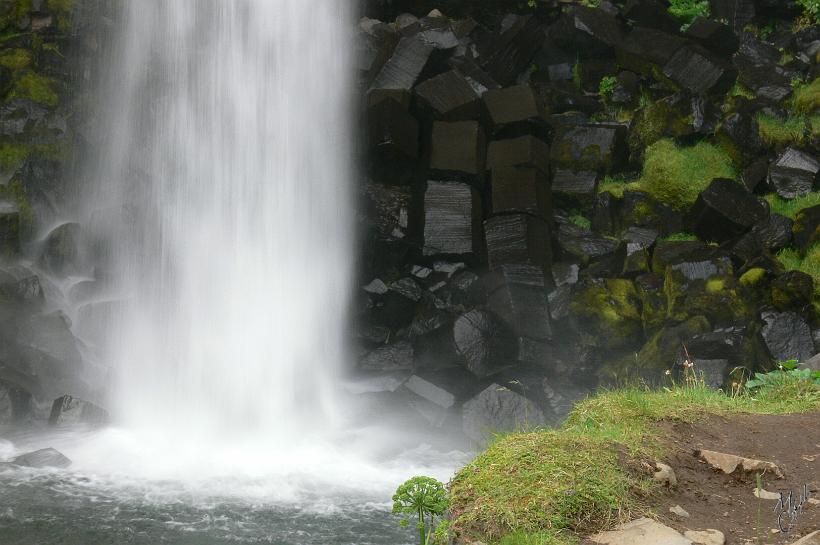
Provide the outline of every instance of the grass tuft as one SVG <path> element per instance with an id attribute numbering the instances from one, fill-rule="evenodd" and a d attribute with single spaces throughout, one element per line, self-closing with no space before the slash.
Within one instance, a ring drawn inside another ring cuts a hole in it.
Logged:
<path id="1" fill-rule="evenodd" d="M 727 416 L 740 413 L 777 414 L 812 411 L 820 408 L 820 387 L 805 384 L 797 388 L 788 383 L 758 395 L 740 394 L 731 396 L 696 384 L 654 391 L 642 387 L 603 392 L 578 404 L 561 429 L 512 434 L 500 437 L 453 478 L 450 489 L 454 528 L 463 536 L 501 544 L 566 545 L 577 542 L 579 537 L 650 512 L 646 498 L 653 488 L 650 477 L 628 469 L 646 458 L 658 459 L 664 455 L 663 438 L 654 423 L 664 420 L 693 422 L 712 414 Z"/>
<path id="2" fill-rule="evenodd" d="M 759 133 L 764 142 L 769 146 L 780 145 L 785 145 L 793 143 L 800 143 L 804 142 L 809 125 L 805 116 L 797 116 L 791 115 L 785 119 L 781 119 L 761 112 L 757 116 L 757 120 L 759 128 Z"/>
<path id="3" fill-rule="evenodd" d="M 808 114 L 814 114 L 820 107 L 820 78 L 815 78 L 811 83 L 798 85 L 794 87 L 794 95 L 792 101 L 793 110 L 797 113 Z"/>
<path id="4" fill-rule="evenodd" d="M 814 278 L 815 293 L 820 296 L 820 243 L 817 243 L 808 249 L 804 258 L 800 254 L 797 250 L 791 248 L 787 248 L 780 251 L 777 255 L 778 259 L 786 270 L 797 270 L 806 273 Z"/>
<path id="5" fill-rule="evenodd" d="M 801 210 L 820 204 L 820 191 L 813 191 L 804 196 L 791 199 L 784 199 L 775 193 L 766 194 L 765 199 L 769 204 L 771 212 L 779 214 L 794 219 Z"/>

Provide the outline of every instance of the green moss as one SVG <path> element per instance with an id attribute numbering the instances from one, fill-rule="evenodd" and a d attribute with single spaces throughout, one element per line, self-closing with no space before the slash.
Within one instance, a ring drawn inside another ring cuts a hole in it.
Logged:
<path id="1" fill-rule="evenodd" d="M 5 50 L 0 53 L 0 66 L 8 68 L 12 70 L 19 70 L 28 67 L 31 63 L 33 59 L 32 53 L 27 49 L 13 49 Z"/>
<path id="2" fill-rule="evenodd" d="M 697 241 L 698 237 L 694 234 L 683 232 L 675 233 L 661 238 L 661 240 L 666 241 Z"/>
<path id="3" fill-rule="evenodd" d="M 740 278 L 740 285 L 747 287 L 752 287 L 758 285 L 761 281 L 765 279 L 767 275 L 767 271 L 762 268 L 751 268 L 743 274 Z"/>
<path id="4" fill-rule="evenodd" d="M 5 199 L 13 201 L 18 205 L 19 215 L 20 220 L 19 224 L 21 231 L 28 234 L 33 226 L 34 216 L 34 212 L 23 187 L 19 181 L 14 180 L 4 186 L 0 186 L 0 199 Z"/>
<path id="5" fill-rule="evenodd" d="M 606 175 L 599 184 L 598 189 L 598 193 L 607 192 L 618 198 L 623 197 L 624 190 L 632 189 L 636 180 L 635 176 L 625 175 Z"/>
<path id="6" fill-rule="evenodd" d="M 32 147 L 20 144 L 3 143 L 5 144 L 0 144 L 0 171 L 7 172 L 16 168 L 23 162 L 30 152 L 31 148 Z"/>
<path id="7" fill-rule="evenodd" d="M 815 113 L 820 107 L 820 78 L 815 78 L 810 84 L 802 84 L 794 86 L 794 95 L 792 101 L 793 110 L 798 113 L 811 114 Z"/>
<path id="8" fill-rule="evenodd" d="M 16 78 L 12 89 L 10 93 L 10 98 L 24 98 L 49 106 L 54 107 L 59 104 L 59 97 L 53 87 L 54 82 L 49 78 L 40 75 L 33 72 L 26 72 Z"/>
<path id="9" fill-rule="evenodd" d="M 664 137 L 680 137 L 691 133 L 692 118 L 691 114 L 685 113 L 677 108 L 666 99 L 655 102 L 639 112 L 630 136 L 630 145 L 633 150 L 638 151 L 645 147 L 653 144 Z"/>
<path id="10" fill-rule="evenodd" d="M 742 84 L 738 80 L 729 92 L 729 96 L 739 96 L 751 99 L 757 98 L 756 97 L 755 93 L 746 87 Z"/>
<path id="11" fill-rule="evenodd" d="M 642 329 L 640 309 L 640 300 L 634 285 L 629 279 L 605 279 L 588 284 L 574 295 L 571 308 L 580 317 L 588 319 L 590 326 L 585 333 L 585 342 L 592 345 L 614 347 L 629 345 L 642 337 Z"/>
<path id="12" fill-rule="evenodd" d="M 693 204 L 699 193 L 705 189 L 714 178 L 735 178 L 736 174 L 730 157 L 727 153 L 711 143 L 702 141 L 690 147 L 680 147 L 671 140 L 664 138 L 646 149 L 643 172 L 637 183 L 637 188 L 644 191 L 657 200 L 675 209 L 683 209 Z"/>
<path id="13" fill-rule="evenodd" d="M 721 292 L 726 289 L 726 281 L 723 279 L 716 278 L 707 280 L 706 285 L 706 291 L 712 294 Z"/>
<path id="14" fill-rule="evenodd" d="M 591 229 L 591 222 L 588 218 L 580 214 L 576 214 L 569 217 L 570 222 L 577 226 L 587 229 Z"/>
<path id="15" fill-rule="evenodd" d="M 699 16 L 708 17 L 710 13 L 710 5 L 708 0 L 671 0 L 670 5 L 668 9 L 671 14 L 685 23 L 691 23 L 695 17 Z"/>
<path id="16" fill-rule="evenodd" d="M 601 393 L 578 404 L 560 429 L 512 434 L 500 437 L 486 450 L 456 474 L 449 487 L 454 530 L 469 542 L 475 540 L 506 545 L 568 545 L 591 533 L 652 513 L 647 494 L 655 489 L 649 474 L 628 469 L 646 458 L 663 459 L 668 455 L 664 429 L 656 424 L 661 421 L 698 422 L 711 415 L 726 417 L 741 413 L 778 414 L 816 411 L 820 406 L 820 389 L 807 385 L 801 389 L 785 382 L 781 387 L 754 396 L 743 394 L 732 396 L 700 386 L 676 386 L 656 391 L 643 388 L 623 389 Z"/>
<path id="17" fill-rule="evenodd" d="M 813 277 L 816 294 L 820 295 L 820 242 L 809 248 L 804 258 L 800 254 L 796 249 L 788 248 L 780 251 L 777 256 L 779 260 L 786 270 L 796 270 L 801 271 Z"/>
<path id="18" fill-rule="evenodd" d="M 2 8 L 2 14 L 0 17 L 0 25 L 4 29 L 11 27 L 22 27 L 32 10 L 32 5 L 31 0 L 16 0 L 13 2 L 6 2 Z"/>
<path id="19" fill-rule="evenodd" d="M 779 214 L 794 219 L 801 210 L 820 204 L 820 191 L 813 191 L 804 196 L 793 199 L 784 199 L 774 193 L 768 194 L 764 197 L 769 204 L 771 212 Z"/>
<path id="20" fill-rule="evenodd" d="M 759 112 L 757 116 L 760 136 L 767 145 L 772 146 L 776 145 L 783 146 L 793 143 L 802 143 L 805 139 L 805 135 L 809 126 L 807 118 L 804 116 L 791 115 L 785 119 L 782 119 Z"/>

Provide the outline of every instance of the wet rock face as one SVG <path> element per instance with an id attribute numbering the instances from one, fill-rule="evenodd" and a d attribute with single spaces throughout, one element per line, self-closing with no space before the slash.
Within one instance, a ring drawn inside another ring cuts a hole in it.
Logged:
<path id="1" fill-rule="evenodd" d="M 741 184 L 729 179 L 716 179 L 699 196 L 689 213 L 687 223 L 691 226 L 691 231 L 698 235 L 702 240 L 723 242 L 741 235 L 749 230 L 757 223 L 765 220 L 768 215 L 767 209 L 763 202 L 747 191 Z"/>
<path id="2" fill-rule="evenodd" d="M 11 463 L 19 466 L 37 468 L 65 468 L 71 465 L 72 461 L 55 449 L 51 448 L 47 448 L 24 454 L 19 456 L 11 460 Z"/>
<path id="3" fill-rule="evenodd" d="M 49 417 L 49 424 L 53 426 L 66 425 L 79 425 L 100 426 L 108 423 L 109 419 L 108 412 L 100 407 L 90 402 L 67 395 L 54 399 Z"/>
<path id="4" fill-rule="evenodd" d="M 768 311 L 761 314 L 761 318 L 765 325 L 762 330 L 762 335 L 772 357 L 776 361 L 784 361 L 795 359 L 802 361 L 810 359 L 814 352 L 814 348 L 810 328 L 804 319 L 794 312 L 779 312 Z"/>
<path id="5" fill-rule="evenodd" d="M 511 431 L 524 426 L 533 428 L 545 424 L 545 417 L 543 411 L 531 401 L 525 397 L 505 387 L 494 383 L 464 404 L 463 415 L 463 427 L 465 435 L 477 443 L 484 444 L 496 433 L 500 431 Z"/>

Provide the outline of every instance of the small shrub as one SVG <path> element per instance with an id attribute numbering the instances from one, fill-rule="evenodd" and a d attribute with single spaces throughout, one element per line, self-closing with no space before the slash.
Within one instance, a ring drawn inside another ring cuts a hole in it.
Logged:
<path id="1" fill-rule="evenodd" d="M 806 133 L 808 126 L 806 118 L 802 116 L 796 116 L 792 115 L 784 119 L 769 115 L 760 112 L 757 116 L 757 120 L 759 128 L 759 133 L 764 142 L 769 146 L 778 145 L 784 145 L 792 143 L 802 143 L 805 139 Z"/>
<path id="2" fill-rule="evenodd" d="M 599 85 L 599 93 L 602 97 L 609 98 L 612 94 L 617 84 L 617 78 L 614 76 L 605 76 L 601 81 Z"/>
<path id="3" fill-rule="evenodd" d="M 746 382 L 746 388 L 752 395 L 768 396 L 773 398 L 782 397 L 796 398 L 820 396 L 820 371 L 813 371 L 809 369 L 798 369 L 800 363 L 795 359 L 778 363 L 778 369 L 764 373 L 755 373 L 754 377 Z"/>
<path id="4" fill-rule="evenodd" d="M 689 24 L 698 16 L 708 17 L 710 14 L 710 5 L 708 0 L 671 0 L 668 10 L 672 15 L 682 20 L 685 24 Z"/>
<path id="5" fill-rule="evenodd" d="M 410 519 L 416 517 L 420 540 L 420 545 L 428 545 L 431 538 L 435 537 L 435 518 L 442 516 L 449 506 L 447 492 L 443 484 L 434 478 L 423 476 L 418 476 L 410 479 L 403 484 L 399 486 L 392 498 L 393 502 L 392 514 L 403 515 L 402 525 L 409 525 Z"/>
<path id="6" fill-rule="evenodd" d="M 809 18 L 813 20 L 815 24 L 820 24 L 820 0 L 798 0 L 798 3 L 802 6 L 804 10 L 804 14 Z"/>
<path id="7" fill-rule="evenodd" d="M 799 83 L 793 86 L 794 95 L 792 101 L 793 110 L 797 113 L 807 114 L 811 114 L 820 108 L 820 78 L 815 78 L 812 82 L 807 84 Z"/>
<path id="8" fill-rule="evenodd" d="M 569 217 L 569 221 L 575 225 L 582 228 L 587 229 L 591 229 L 591 221 L 583 215 L 575 214 Z"/>

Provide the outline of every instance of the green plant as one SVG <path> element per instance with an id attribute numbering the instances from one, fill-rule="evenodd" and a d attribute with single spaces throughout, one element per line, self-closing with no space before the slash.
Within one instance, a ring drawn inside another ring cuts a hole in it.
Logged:
<path id="1" fill-rule="evenodd" d="M 803 196 L 792 199 L 784 199 L 775 193 L 766 194 L 764 198 L 768 202 L 771 212 L 779 214 L 795 219 L 796 215 L 802 210 L 820 204 L 820 191 L 813 191 Z"/>
<path id="2" fill-rule="evenodd" d="M 416 517 L 420 540 L 420 545 L 429 545 L 431 537 L 434 537 L 435 518 L 443 515 L 449 505 L 446 489 L 441 482 L 431 477 L 423 476 L 417 476 L 410 479 L 398 487 L 392 498 L 394 503 L 392 513 L 403 516 L 401 523 L 406 526 L 410 521 L 408 517 Z"/>
<path id="3" fill-rule="evenodd" d="M 617 78 L 614 76 L 604 76 L 599 85 L 599 93 L 602 97 L 607 98 L 611 96 L 614 91 L 617 84 Z"/>
<path id="4" fill-rule="evenodd" d="M 757 118 L 759 133 L 764 142 L 769 146 L 778 145 L 784 145 L 792 143 L 802 143 L 805 139 L 808 126 L 808 122 L 805 116 L 801 116 L 791 115 L 783 119 L 760 112 L 758 112 Z"/>
<path id="5" fill-rule="evenodd" d="M 796 113 L 811 114 L 820 108 L 820 78 L 816 78 L 809 83 L 793 82 L 793 89 L 792 108 Z"/>
<path id="6" fill-rule="evenodd" d="M 776 395 L 787 396 L 791 398 L 810 397 L 820 398 L 820 371 L 813 371 L 809 369 L 799 369 L 800 363 L 796 360 L 789 360 L 778 363 L 777 369 L 764 373 L 755 373 L 754 377 L 746 382 L 746 389 L 753 395 L 759 394 L 771 396 Z"/>
<path id="7" fill-rule="evenodd" d="M 694 234 L 683 232 L 674 233 L 664 237 L 660 237 L 662 241 L 697 241 L 698 237 Z"/>
<path id="8" fill-rule="evenodd" d="M 792 248 L 787 248 L 780 251 L 776 256 L 786 270 L 799 270 L 813 277 L 815 285 L 815 292 L 820 296 L 820 243 L 816 243 L 808 249 L 804 256 L 801 256 L 799 252 Z"/>
<path id="9" fill-rule="evenodd" d="M 569 217 L 569 221 L 575 225 L 582 228 L 587 229 L 591 229 L 591 221 L 586 217 L 580 214 L 574 214 Z"/>
<path id="10" fill-rule="evenodd" d="M 814 20 L 815 24 L 820 23 L 820 0 L 798 0 L 798 3 L 802 6 L 804 10 L 804 14 L 808 17 Z"/>
<path id="11" fill-rule="evenodd" d="M 710 5 L 708 0 L 671 0 L 668 10 L 672 15 L 680 19 L 686 25 L 690 24 L 698 16 L 708 17 L 710 13 Z"/>

